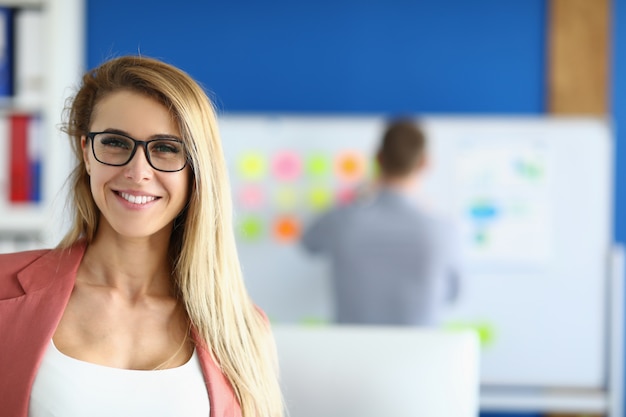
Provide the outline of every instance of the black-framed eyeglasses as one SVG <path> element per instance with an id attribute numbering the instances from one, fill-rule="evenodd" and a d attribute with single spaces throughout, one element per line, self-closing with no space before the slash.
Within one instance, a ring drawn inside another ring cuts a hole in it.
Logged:
<path id="1" fill-rule="evenodd" d="M 187 153 L 183 142 L 177 138 L 171 137 L 165 137 L 144 141 L 137 140 L 125 134 L 117 132 L 106 131 L 102 132 L 89 132 L 86 136 L 92 141 L 92 151 L 94 156 L 97 161 L 103 164 L 113 166 L 122 166 L 127 164 L 131 161 L 135 154 L 138 146 L 143 147 L 148 163 L 156 170 L 164 172 L 174 172 L 181 171 L 187 164 Z"/>

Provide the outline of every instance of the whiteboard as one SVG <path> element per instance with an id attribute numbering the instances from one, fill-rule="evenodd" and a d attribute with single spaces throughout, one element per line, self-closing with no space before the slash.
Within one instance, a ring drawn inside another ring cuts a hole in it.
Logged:
<path id="1" fill-rule="evenodd" d="M 460 300 L 446 313 L 445 322 L 449 328 L 474 327 L 482 334 L 481 382 L 484 386 L 602 388 L 606 382 L 605 355 L 607 343 L 607 282 L 608 254 L 611 241 L 612 137 L 610 126 L 602 119 L 527 117 L 421 117 L 429 142 L 430 162 L 424 186 L 414 197 L 429 207 L 451 217 L 460 225 L 466 269 Z M 220 127 L 233 190 L 238 249 L 246 283 L 253 299 L 275 323 L 315 323 L 331 321 L 333 310 L 328 260 L 305 253 L 297 243 L 298 232 L 315 216 L 328 207 L 350 199 L 350 190 L 360 186 L 375 169 L 371 159 L 384 128 L 384 118 L 375 116 L 271 115 L 225 115 L 220 116 Z"/>

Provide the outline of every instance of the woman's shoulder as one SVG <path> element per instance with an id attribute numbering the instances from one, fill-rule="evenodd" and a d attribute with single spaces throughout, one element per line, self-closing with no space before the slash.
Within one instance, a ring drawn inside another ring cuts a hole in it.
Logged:
<path id="1" fill-rule="evenodd" d="M 4 275 L 7 272 L 13 270 L 14 272 L 25 268 L 41 259 L 41 265 L 47 265 L 51 264 L 56 265 L 60 263 L 69 264 L 73 264 L 80 262 L 88 244 L 83 240 L 79 240 L 68 246 L 55 248 L 51 249 L 40 249 L 10 253 L 0 254 L 0 275 Z"/>
<path id="2" fill-rule="evenodd" d="M 36 261 L 41 258 L 46 258 L 54 259 L 68 257 L 82 257 L 87 245 L 83 240 L 80 240 L 66 247 L 48 248 L 23 251 L 8 253 L 0 253 L 0 274 L 4 269 L 5 267 L 9 267 L 12 265 L 23 268 Z"/>
<path id="3" fill-rule="evenodd" d="M 18 282 L 18 274 L 43 256 L 50 252 L 50 250 L 33 250 L 22 252 L 8 253 L 0 254 L 0 301 L 13 298 L 18 297 L 24 293 L 23 287 Z"/>
<path id="4" fill-rule="evenodd" d="M 6 253 L 0 254 L 0 275 L 5 275 L 17 272 L 23 269 L 43 256 L 49 253 L 52 249 L 41 249 L 37 250 L 33 250 L 10 253 Z"/>
<path id="5" fill-rule="evenodd" d="M 84 253 L 86 245 L 78 243 L 65 248 L 43 249 L 0 254 L 0 301 L 4 299 L 19 296 L 25 291 L 31 291 L 43 288 L 52 283 L 51 276 L 57 277 L 68 282 L 72 280 Z"/>

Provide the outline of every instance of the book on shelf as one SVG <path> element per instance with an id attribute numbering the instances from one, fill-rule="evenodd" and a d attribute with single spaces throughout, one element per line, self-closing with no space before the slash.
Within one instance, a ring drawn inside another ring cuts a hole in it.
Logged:
<path id="1" fill-rule="evenodd" d="M 43 126 L 41 116 L 36 114 L 31 116 L 28 121 L 27 142 L 30 181 L 29 182 L 29 201 L 34 202 L 41 202 L 41 184 L 42 180 L 41 176 L 42 156 Z"/>
<path id="2" fill-rule="evenodd" d="M 12 9 L 7 7 L 0 7 L 0 99 L 7 99 L 13 96 L 13 85 L 14 81 L 13 74 L 13 53 L 14 49 L 13 24 L 13 19 L 14 13 Z"/>
<path id="3" fill-rule="evenodd" d="M 6 116 L 8 127 L 5 131 L 8 144 L 8 154 L 10 158 L 8 162 L 9 169 L 7 182 L 9 191 L 8 196 L 9 204 L 18 203 L 37 202 L 41 201 L 41 116 L 34 114 L 16 114 Z"/>
<path id="4" fill-rule="evenodd" d="M 5 206 L 8 202 L 10 178 L 10 166 L 11 162 L 10 153 L 10 137 L 8 127 L 8 119 L 5 117 L 0 117 L 0 207 Z"/>
<path id="5" fill-rule="evenodd" d="M 9 201 L 12 203 L 21 203 L 30 201 L 30 179 L 31 175 L 28 151 L 28 127 L 30 116 L 23 114 L 13 114 L 9 116 L 9 153 L 10 157 L 9 188 Z"/>
<path id="6" fill-rule="evenodd" d="M 26 8 L 16 10 L 14 14 L 14 86 L 13 93 L 17 105 L 24 106 L 32 106 L 40 102 L 44 87 L 44 44 L 43 15 L 41 10 Z"/>
<path id="7" fill-rule="evenodd" d="M 0 206 L 38 202 L 42 200 L 42 164 L 41 149 L 43 145 L 41 114 L 45 85 L 44 54 L 44 14 L 41 9 L 32 7 L 0 7 Z"/>

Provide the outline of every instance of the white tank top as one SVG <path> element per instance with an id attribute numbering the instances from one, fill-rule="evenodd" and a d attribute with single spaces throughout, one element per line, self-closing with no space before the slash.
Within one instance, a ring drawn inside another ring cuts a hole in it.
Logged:
<path id="1" fill-rule="evenodd" d="M 200 363 L 195 350 L 190 360 L 180 367 L 155 371 L 119 369 L 90 363 L 69 357 L 60 352 L 51 340 L 32 386 L 28 417 L 123 417 L 127 416 L 138 417 L 209 417 L 209 399 Z"/>

